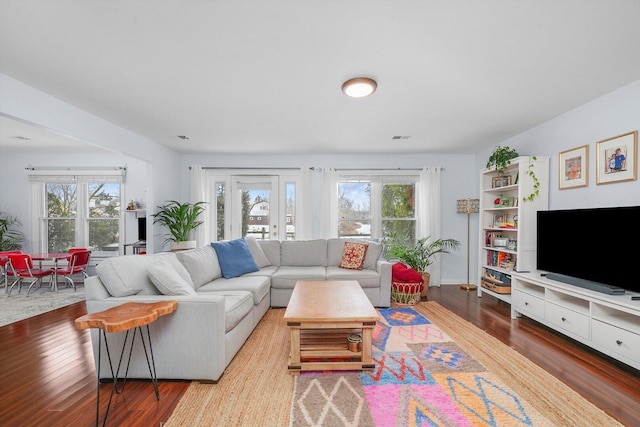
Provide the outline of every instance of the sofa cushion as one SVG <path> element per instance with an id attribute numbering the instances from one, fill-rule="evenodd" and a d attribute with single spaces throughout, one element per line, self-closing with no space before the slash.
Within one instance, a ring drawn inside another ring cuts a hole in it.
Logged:
<path id="1" fill-rule="evenodd" d="M 342 256 L 344 251 L 344 242 L 359 242 L 369 244 L 363 268 L 366 269 L 376 270 L 376 264 L 382 252 L 383 246 L 378 242 L 372 240 L 358 239 L 349 239 L 333 238 L 327 240 L 327 254 L 328 252 L 327 266 L 339 266 L 342 260 Z"/>
<path id="2" fill-rule="evenodd" d="M 326 280 L 357 280 L 362 288 L 380 288 L 380 275 L 377 271 L 368 269 L 358 270 L 346 269 L 338 267 L 327 267 L 327 273 Z"/>
<path id="3" fill-rule="evenodd" d="M 271 287 L 274 288 L 293 289 L 297 281 L 302 280 L 320 280 L 318 281 L 326 280 L 326 267 L 316 266 L 301 267 L 291 266 L 280 266 L 271 278 Z"/>
<path id="4" fill-rule="evenodd" d="M 217 254 L 223 277 L 228 278 L 237 277 L 243 274 L 258 271 L 258 267 L 252 256 L 246 241 L 242 238 L 229 241 L 211 243 Z"/>
<path id="5" fill-rule="evenodd" d="M 176 256 L 190 274 L 195 289 L 218 278 L 222 277 L 222 272 L 218 260 L 216 252 L 211 245 L 206 246 L 184 251 L 176 252 Z"/>
<path id="6" fill-rule="evenodd" d="M 368 247 L 368 244 L 364 243 L 350 242 L 345 242 L 343 254 L 341 262 L 339 266 L 341 268 L 357 270 L 362 270 L 364 263 Z"/>
<path id="7" fill-rule="evenodd" d="M 299 267 L 320 266 L 326 267 L 327 263 L 327 247 L 326 240 L 321 239 L 316 240 L 298 241 L 281 241 L 281 266 L 295 266 Z"/>
<path id="8" fill-rule="evenodd" d="M 173 266 L 167 262 L 161 261 L 150 266 L 148 270 L 148 274 L 152 282 L 161 293 L 165 295 L 195 295 L 196 293 L 192 286 L 183 279 L 180 276 Z"/>
<path id="9" fill-rule="evenodd" d="M 269 260 L 270 264 L 274 266 L 280 266 L 281 262 L 281 246 L 280 241 L 276 240 L 257 240 L 258 243 Z"/>
<path id="10" fill-rule="evenodd" d="M 208 292 L 233 291 L 250 291 L 253 295 L 253 304 L 258 305 L 267 294 L 268 296 L 270 289 L 270 281 L 269 277 L 263 276 L 243 275 L 242 277 L 230 278 L 231 279 L 220 278 L 202 286 L 198 289 L 198 293 L 201 294 Z"/>
<path id="11" fill-rule="evenodd" d="M 252 312 L 253 308 L 253 298 L 250 292 L 240 291 L 229 291 L 225 292 L 220 292 L 217 294 L 225 296 L 225 333 L 231 331 L 235 326 L 239 324 L 242 319 Z M 201 326 L 206 327 L 206 324 Z"/>
<path id="12" fill-rule="evenodd" d="M 271 263 L 264 252 L 262 248 L 258 243 L 254 236 L 248 236 L 244 238 L 246 241 L 252 256 L 256 264 L 259 268 L 267 267 L 271 265 Z"/>
<path id="13" fill-rule="evenodd" d="M 178 260 L 175 253 L 160 253 L 162 254 L 144 255 L 128 255 L 109 258 L 99 263 L 96 267 L 96 271 L 111 296 L 120 297 L 138 294 L 147 295 L 155 295 L 159 294 L 157 289 L 148 276 L 148 269 L 151 265 L 156 263 L 161 260 L 171 264 L 181 277 L 192 286 L 193 283 L 189 274 L 184 267 Z"/>

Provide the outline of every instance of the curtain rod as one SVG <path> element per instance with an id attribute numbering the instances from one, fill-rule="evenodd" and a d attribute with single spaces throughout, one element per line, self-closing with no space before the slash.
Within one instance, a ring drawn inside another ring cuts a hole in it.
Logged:
<path id="1" fill-rule="evenodd" d="M 202 169 L 207 170 L 225 169 L 228 170 L 299 170 L 302 168 L 296 167 L 242 167 L 202 167 Z M 189 165 L 189 170 L 193 169 Z"/>
<path id="2" fill-rule="evenodd" d="M 423 169 L 421 168 L 337 168 L 334 170 L 339 171 L 420 171 Z M 445 170 L 443 166 L 438 169 L 442 170 Z"/>
<path id="3" fill-rule="evenodd" d="M 24 168 L 27 170 L 62 170 L 66 171 L 83 170 L 111 170 L 109 169 L 118 170 L 122 170 L 126 171 L 128 167 L 124 166 L 106 166 L 84 167 L 61 167 L 39 166 L 29 166 Z"/>

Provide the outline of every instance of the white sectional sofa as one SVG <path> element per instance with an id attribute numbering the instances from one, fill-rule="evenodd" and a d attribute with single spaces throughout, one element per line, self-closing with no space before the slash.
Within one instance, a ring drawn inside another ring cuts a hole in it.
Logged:
<path id="1" fill-rule="evenodd" d="M 92 313 L 130 301 L 147 302 L 174 299 L 179 302 L 178 308 L 173 314 L 161 317 L 150 326 L 157 377 L 161 379 L 187 379 L 216 382 L 261 319 L 270 307 L 286 307 L 297 280 L 357 280 L 374 306 L 387 308 L 390 304 L 391 286 L 391 264 L 380 257 L 382 248 L 379 243 L 369 242 L 362 269 L 340 268 L 345 243 L 344 239 L 323 239 L 303 241 L 257 241 L 247 237 L 246 243 L 256 267 L 251 271 L 236 277 L 226 277 L 215 249 L 210 245 L 187 251 L 144 255 L 127 255 L 110 258 L 100 263 L 96 269 L 98 275 L 85 279 L 87 312 Z M 129 372 L 129 378 L 148 378 L 149 374 L 144 352 L 134 351 Z M 112 359 L 123 343 L 124 334 L 108 335 Z M 101 374 L 105 379 L 110 377 L 108 360 L 103 357 Z M 92 330 L 92 342 L 97 364 L 98 330 Z"/>

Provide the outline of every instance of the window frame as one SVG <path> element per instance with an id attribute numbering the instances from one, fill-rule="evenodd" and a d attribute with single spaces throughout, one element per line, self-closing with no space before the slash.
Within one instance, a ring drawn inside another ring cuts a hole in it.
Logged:
<path id="1" fill-rule="evenodd" d="M 363 235 L 362 237 L 377 240 L 382 240 L 385 236 L 382 235 L 382 223 L 386 220 L 393 220 L 396 218 L 386 218 L 382 216 L 382 192 L 385 184 L 413 184 L 414 188 L 414 197 L 415 204 L 413 212 L 413 219 L 404 218 L 400 218 L 401 220 L 414 221 L 416 233 L 419 225 L 419 211 L 420 207 L 418 199 L 415 194 L 417 194 L 420 177 L 418 173 L 413 174 L 406 171 L 339 171 L 337 178 L 337 185 L 347 182 L 369 182 L 370 188 L 370 217 L 371 227 L 370 236 Z M 352 235 L 346 236 L 341 235 L 339 225 L 341 221 L 345 221 L 339 216 L 339 205 L 338 212 L 333 212 L 337 217 L 338 228 L 337 232 L 338 238 L 352 238 L 357 237 Z M 340 198 L 340 192 L 338 191 L 337 197 Z"/>
<path id="2" fill-rule="evenodd" d="M 92 254 L 92 258 L 105 258 L 119 255 L 124 253 L 125 226 L 124 207 L 123 203 L 125 191 L 124 176 L 126 169 L 122 168 L 114 168 L 114 170 L 102 171 L 67 170 L 65 174 L 58 171 L 34 170 L 29 173 L 31 207 L 31 218 L 32 252 L 48 253 L 48 232 L 47 221 L 54 219 L 71 219 L 75 221 L 74 246 L 83 247 L 89 247 L 90 231 L 90 221 L 101 221 L 102 219 L 90 217 L 89 200 L 89 184 L 96 183 L 105 183 L 118 184 L 120 203 L 118 216 L 109 218 L 108 220 L 118 220 L 118 251 L 113 251 L 113 255 L 106 255 L 102 253 Z M 49 184 L 76 184 L 76 217 L 50 217 L 47 205 L 47 191 L 46 186 Z"/>

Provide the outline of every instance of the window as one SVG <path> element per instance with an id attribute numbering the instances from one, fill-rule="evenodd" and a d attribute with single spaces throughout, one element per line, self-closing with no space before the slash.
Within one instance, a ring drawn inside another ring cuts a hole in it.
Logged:
<path id="1" fill-rule="evenodd" d="M 338 181 L 338 237 L 386 238 L 392 235 L 403 236 L 414 240 L 416 232 L 416 207 L 415 190 L 418 177 L 396 176 L 379 176 L 357 177 L 341 176 Z"/>
<path id="2" fill-rule="evenodd" d="M 118 255 L 122 246 L 120 240 L 123 225 L 121 214 L 122 186 L 120 176 L 39 175 L 30 176 L 33 211 L 32 227 L 34 239 L 34 250 L 45 252 L 65 252 L 72 247 L 88 247 L 92 252 L 92 257 L 105 257 Z"/>

